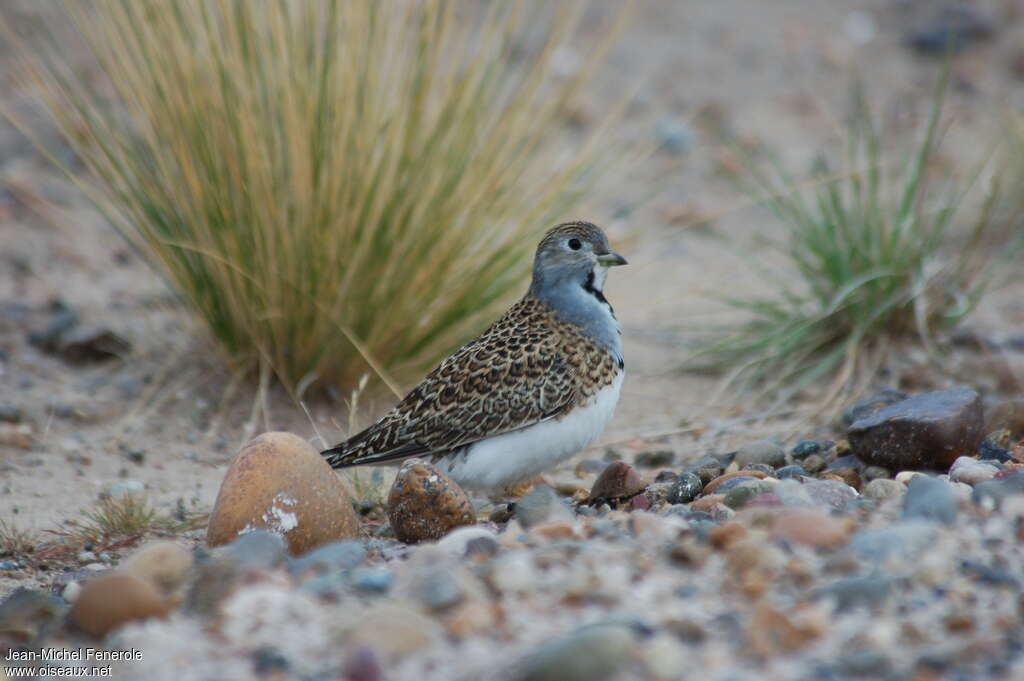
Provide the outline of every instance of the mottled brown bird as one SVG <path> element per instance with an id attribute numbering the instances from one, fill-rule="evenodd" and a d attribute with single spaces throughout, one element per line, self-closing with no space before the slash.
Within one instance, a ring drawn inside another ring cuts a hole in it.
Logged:
<path id="1" fill-rule="evenodd" d="M 603 431 L 617 404 L 624 373 L 620 327 L 602 290 L 609 267 L 627 264 L 623 257 L 611 249 L 602 230 L 587 221 L 560 224 L 547 233 L 536 250 L 532 282 L 526 295 L 477 338 L 446 359 L 388 413 L 370 427 L 322 454 L 334 468 L 394 462 L 413 456 L 428 458 L 462 485 L 479 490 L 499 491 L 548 469 L 586 447 Z"/>

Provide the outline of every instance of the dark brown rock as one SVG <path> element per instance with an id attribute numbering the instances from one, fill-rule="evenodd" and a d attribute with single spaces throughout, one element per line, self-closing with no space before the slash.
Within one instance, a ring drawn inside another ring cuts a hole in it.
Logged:
<path id="1" fill-rule="evenodd" d="M 590 492 L 590 499 L 595 503 L 602 500 L 622 499 L 631 497 L 643 491 L 647 487 L 638 472 L 630 465 L 622 461 L 615 461 L 605 468 L 595 482 Z"/>
<path id="2" fill-rule="evenodd" d="M 475 517 L 472 504 L 466 492 L 448 476 L 421 459 L 410 459 L 404 463 L 395 479 L 388 498 L 388 515 L 396 537 L 403 542 L 412 543 L 441 538 L 456 527 L 475 524 Z"/>
<path id="3" fill-rule="evenodd" d="M 887 389 L 855 403 L 843 413 L 843 422 L 848 428 L 856 421 L 871 415 L 888 406 L 904 400 L 910 396 L 906 393 L 898 390 Z"/>
<path id="4" fill-rule="evenodd" d="M 981 399 L 976 391 L 966 387 L 920 394 L 884 407 L 853 422 L 848 428 L 848 437 L 854 453 L 864 463 L 897 470 L 947 470 L 957 457 L 974 455 L 983 437 L 983 413 Z"/>

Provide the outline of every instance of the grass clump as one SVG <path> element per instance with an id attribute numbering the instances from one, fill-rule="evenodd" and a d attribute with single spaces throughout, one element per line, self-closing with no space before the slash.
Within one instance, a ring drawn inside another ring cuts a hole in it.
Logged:
<path id="1" fill-rule="evenodd" d="M 780 251 L 795 276 L 773 278 L 774 295 L 726 300 L 731 307 L 747 313 L 746 321 L 700 346 L 695 360 L 711 367 L 732 369 L 729 378 L 784 399 L 811 385 L 827 387 L 821 409 L 832 408 L 838 399 L 864 390 L 879 371 L 893 346 L 910 338 L 935 351 L 934 335 L 959 321 L 973 309 L 988 287 L 995 268 L 988 239 L 1002 228 L 991 214 L 1000 189 L 994 180 L 980 204 L 964 202 L 978 182 L 983 164 L 961 180 L 935 162 L 940 142 L 940 119 L 947 81 L 944 76 L 936 91 L 923 135 L 901 164 L 885 156 L 885 151 L 895 148 L 869 109 L 862 88 L 855 88 L 843 168 L 833 168 L 823 160 L 817 163 L 811 183 L 801 184 L 779 167 L 767 170 L 747 155 L 742 180 L 748 190 L 761 198 L 783 227 L 782 239 L 768 244 Z M 957 219 L 962 206 L 973 206 L 969 218 Z"/>
<path id="2" fill-rule="evenodd" d="M 540 230 L 573 213 L 601 170 L 598 129 L 569 154 L 551 139 L 608 40 L 601 40 L 573 76 L 555 77 L 558 50 L 575 34 L 583 5 L 506 2 L 469 4 L 437 0 L 360 2 L 337 0 L 138 0 L 87 4 L 68 0 L 63 5 L 99 77 L 85 77 L 70 66 L 76 57 L 51 35 L 51 44 L 21 49 L 44 94 L 47 108 L 90 171 L 98 204 L 190 303 L 226 355 L 245 368 L 270 367 L 286 386 L 354 380 L 370 366 L 377 374 L 411 379 L 497 316 L 523 284 Z"/>
<path id="3" fill-rule="evenodd" d="M 179 508 L 172 514 L 163 513 L 151 506 L 145 497 L 137 494 L 126 493 L 102 497 L 94 507 L 82 511 L 82 518 L 67 521 L 61 529 L 47 531 L 56 538 L 42 547 L 35 557 L 37 561 L 62 560 L 72 559 L 82 548 L 97 552 L 123 549 L 134 545 L 144 538 L 152 535 L 169 536 L 201 526 L 207 519 L 207 515 L 189 512 L 179 503 Z"/>
<path id="4" fill-rule="evenodd" d="M 35 551 L 37 544 L 36 536 L 31 532 L 18 527 L 12 523 L 0 518 L 0 557 L 12 557 L 27 556 Z"/>

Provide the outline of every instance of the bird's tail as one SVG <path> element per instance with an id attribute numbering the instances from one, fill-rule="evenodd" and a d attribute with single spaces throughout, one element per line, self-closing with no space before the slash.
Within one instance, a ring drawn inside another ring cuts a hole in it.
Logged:
<path id="1" fill-rule="evenodd" d="M 347 442 L 322 451 L 321 454 L 330 466 L 335 469 L 350 467 L 356 464 L 355 460 L 358 452 L 350 449 Z"/>

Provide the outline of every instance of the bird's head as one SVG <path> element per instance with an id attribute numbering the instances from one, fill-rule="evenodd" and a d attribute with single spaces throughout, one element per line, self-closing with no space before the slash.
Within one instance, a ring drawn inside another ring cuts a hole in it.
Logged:
<path id="1" fill-rule="evenodd" d="M 628 264 L 624 257 L 612 250 L 603 231 L 592 223 L 579 221 L 560 224 L 548 231 L 538 246 L 534 262 L 533 287 L 544 286 L 556 286 L 566 283 L 577 283 L 582 286 L 591 286 L 598 291 L 602 290 L 608 268 Z"/>

